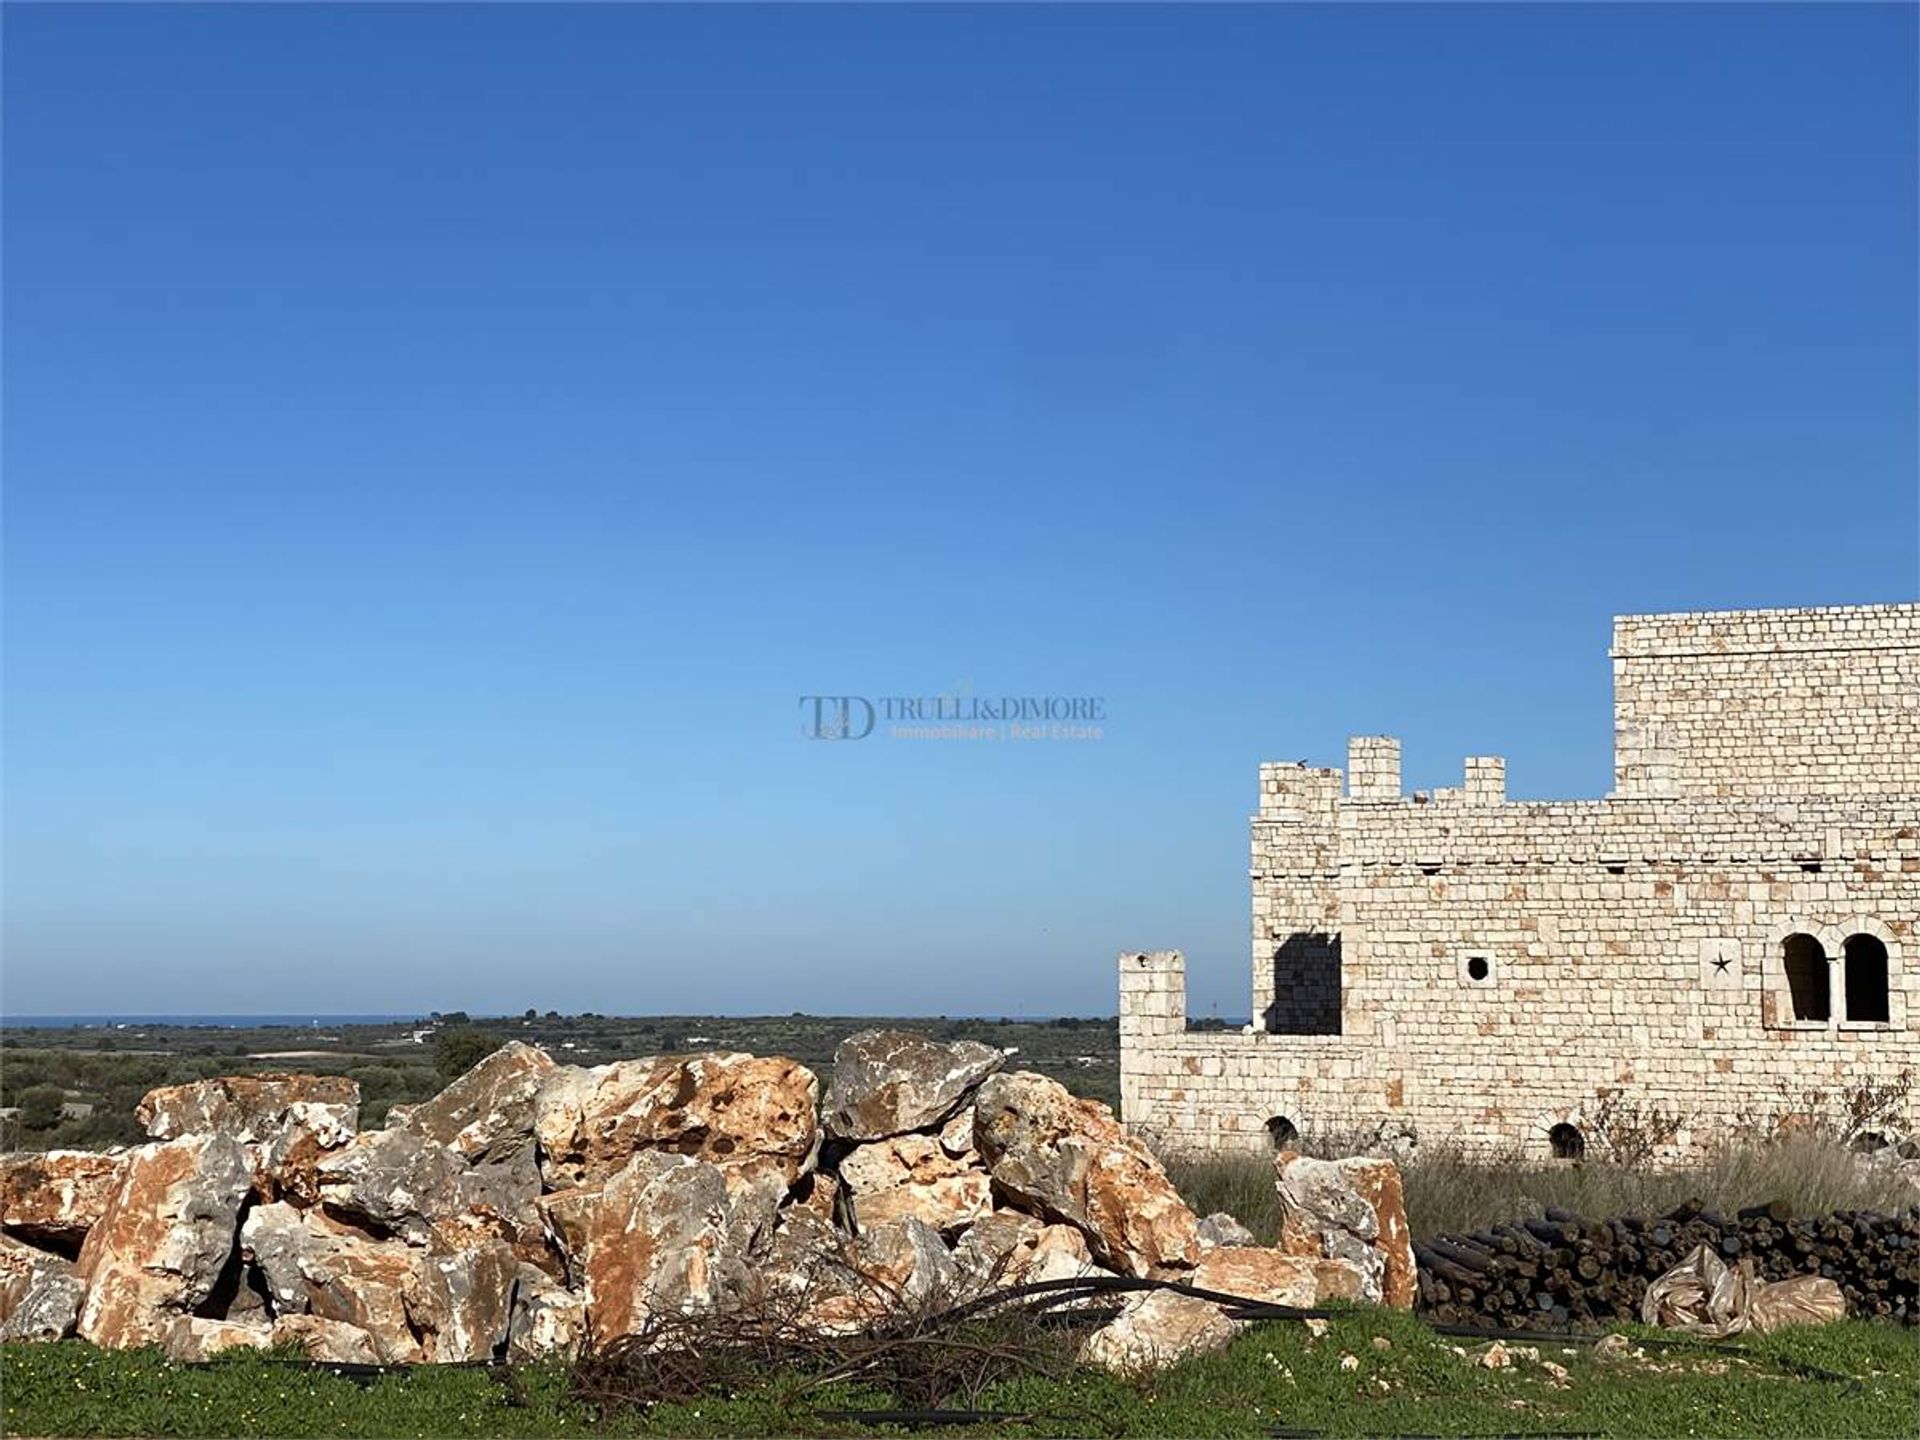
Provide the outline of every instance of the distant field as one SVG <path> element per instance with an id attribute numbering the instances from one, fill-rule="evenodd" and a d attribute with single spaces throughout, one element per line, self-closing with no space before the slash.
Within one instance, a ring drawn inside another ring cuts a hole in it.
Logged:
<path id="1" fill-rule="evenodd" d="M 0 1106 L 21 1108 L 23 1125 L 7 1143 L 33 1149 L 97 1147 L 144 1138 L 132 1116 L 135 1103 L 150 1088 L 218 1075 L 287 1069 L 349 1075 L 362 1085 L 362 1124 L 378 1124 L 390 1106 L 429 1098 L 449 1079 L 446 1041 L 452 1033 L 477 1029 L 501 1043 L 515 1038 L 544 1046 L 559 1060 L 586 1065 L 676 1051 L 725 1049 L 792 1056 L 827 1078 L 835 1046 L 850 1032 L 883 1026 L 918 1030 L 943 1039 L 968 1038 L 1019 1052 L 1015 1064 L 1053 1076 L 1076 1093 L 1118 1105 L 1118 1026 L 1112 1018 L 1007 1019 L 932 1017 L 763 1016 L 757 1017 L 564 1015 L 530 1012 L 504 1017 L 470 1017 L 462 1013 L 417 1020 L 313 1026 L 269 1025 L 239 1027 L 148 1023 L 60 1028 L 0 1026 Z"/>

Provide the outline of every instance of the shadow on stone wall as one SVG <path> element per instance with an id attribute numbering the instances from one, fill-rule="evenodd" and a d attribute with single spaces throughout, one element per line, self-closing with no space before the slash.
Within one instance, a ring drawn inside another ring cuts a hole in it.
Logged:
<path id="1" fill-rule="evenodd" d="M 1317 1035 L 1338 1035 L 1341 1031 L 1341 936 L 1321 932 L 1297 932 L 1285 938 L 1273 951 L 1273 992 L 1276 997 L 1263 1013 L 1262 1022 L 1270 1033 Z"/>

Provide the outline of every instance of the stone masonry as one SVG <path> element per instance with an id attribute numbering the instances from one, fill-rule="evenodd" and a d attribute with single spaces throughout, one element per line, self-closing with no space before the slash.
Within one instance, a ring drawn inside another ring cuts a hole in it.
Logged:
<path id="1" fill-rule="evenodd" d="M 1183 958 L 1175 951 L 1119 957 L 1123 1112 L 1129 1125 L 1178 1150 L 1260 1149 L 1304 1131 L 1453 1140 L 1471 1147 L 1570 1155 L 1649 1142 L 1671 1160 L 1734 1132 L 1816 1124 L 1888 1137 L 1910 1133 L 1920 1110 L 1908 1092 L 1920 1059 L 1920 603 L 1622 617 L 1614 622 L 1615 790 L 1599 801 L 1509 802 L 1501 758 L 1469 757 L 1461 787 L 1403 796 L 1397 740 L 1356 736 L 1342 771 L 1263 763 L 1252 831 L 1253 1023 L 1244 1034 L 1187 1031 Z"/>

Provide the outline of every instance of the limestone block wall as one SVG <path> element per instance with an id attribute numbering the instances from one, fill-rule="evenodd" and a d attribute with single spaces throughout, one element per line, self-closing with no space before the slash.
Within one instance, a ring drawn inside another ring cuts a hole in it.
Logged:
<path id="1" fill-rule="evenodd" d="M 1920 604 L 1886 605 L 1621 617 L 1615 621 L 1612 651 L 1615 694 L 1616 795 L 1920 793 Z"/>
<path id="2" fill-rule="evenodd" d="M 1594 1146 L 1656 1132 L 1670 1158 L 1736 1130 L 1809 1114 L 1827 1121 L 1877 1091 L 1879 1129 L 1911 1134 L 1920 1120 L 1911 1086 L 1920 1076 L 1920 741 L 1915 731 L 1914 644 L 1920 605 L 1822 611 L 1628 618 L 1615 629 L 1620 713 L 1659 719 L 1660 762 L 1621 755 L 1622 792 L 1604 801 L 1509 803 L 1498 757 L 1470 758 L 1462 787 L 1407 798 L 1399 792 L 1398 745 L 1381 736 L 1355 740 L 1346 795 L 1339 770 L 1263 764 L 1251 848 L 1254 1027 L 1243 1036 L 1186 1033 L 1183 964 L 1175 954 L 1122 957 L 1122 1104 L 1127 1121 L 1175 1148 L 1266 1148 L 1275 1118 L 1306 1131 L 1400 1131 L 1545 1154 L 1553 1127 L 1572 1124 Z"/>

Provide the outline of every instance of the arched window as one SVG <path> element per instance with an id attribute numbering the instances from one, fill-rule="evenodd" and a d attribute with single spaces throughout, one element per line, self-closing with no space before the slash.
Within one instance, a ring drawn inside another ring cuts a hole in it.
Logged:
<path id="1" fill-rule="evenodd" d="M 1827 956 L 1818 939 L 1807 933 L 1796 933 L 1786 937 L 1782 944 L 1783 966 L 1790 994 L 1793 1016 L 1796 1021 L 1826 1022 L 1831 1015 L 1830 977 Z"/>
<path id="2" fill-rule="evenodd" d="M 1571 1124 L 1562 1122 L 1554 1125 L 1548 1132 L 1548 1139 L 1552 1156 L 1557 1159 L 1578 1160 L 1584 1158 L 1585 1146 L 1584 1137 L 1579 1129 Z"/>
<path id="3" fill-rule="evenodd" d="M 1298 1141 L 1299 1133 L 1297 1126 L 1286 1115 L 1275 1115 L 1266 1121 L 1266 1128 L 1272 1140 L 1273 1147 L 1277 1151 L 1291 1148 Z"/>
<path id="4" fill-rule="evenodd" d="M 1867 933 L 1855 933 L 1844 940 L 1844 1017 L 1847 1021 L 1888 1023 L 1890 1019 L 1888 957 L 1886 946 L 1878 937 Z"/>

